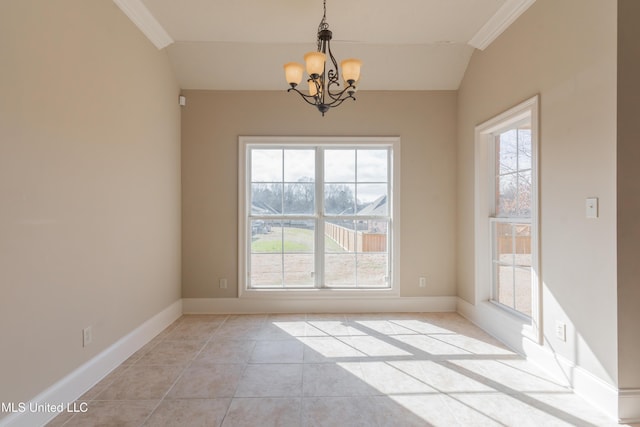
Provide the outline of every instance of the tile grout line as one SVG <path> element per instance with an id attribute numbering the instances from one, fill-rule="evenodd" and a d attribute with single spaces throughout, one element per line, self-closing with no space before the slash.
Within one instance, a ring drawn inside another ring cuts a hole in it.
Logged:
<path id="1" fill-rule="evenodd" d="M 220 323 L 210 335 L 208 339 L 204 343 L 200 349 L 188 362 L 183 369 L 170 386 L 156 405 L 150 412 L 140 425 L 140 427 L 143 427 L 149 420 L 165 400 L 167 396 L 180 379 L 182 378 L 184 374 L 193 363 L 193 362 L 206 346 L 212 339 L 216 331 L 225 323 L 229 316 L 227 315 L 221 324 Z M 179 320 L 184 318 L 184 315 L 179 319 Z"/>
<path id="2" fill-rule="evenodd" d="M 165 339 L 161 338 L 149 348 L 126 365 L 125 369 L 109 382 L 108 384 L 104 385 L 103 389 L 93 397 L 86 402 L 91 402 L 102 401 L 97 399 L 100 395 L 116 381 L 118 377 L 122 376 L 127 371 L 145 355 L 157 347 Z M 106 378 L 119 368 L 141 350 L 148 345 L 154 340 L 169 330 L 175 329 L 175 324 L 180 319 L 176 319 L 173 323 L 164 329 L 156 336 L 146 344 L 144 345 L 123 362 L 106 375 L 92 387 L 83 394 L 84 395 L 90 391 Z M 69 418 L 59 427 L 63 427 L 70 423 L 79 414 L 74 414 Z M 48 424 L 56 419 L 55 418 L 47 423 Z M 83 397 L 81 396 L 76 402 Z"/>
<path id="3" fill-rule="evenodd" d="M 581 414 L 574 409 L 564 407 L 536 396 L 528 389 L 535 388 L 537 393 L 565 393 L 563 390 L 555 392 L 553 386 L 560 386 L 540 375 L 521 358 L 505 358 L 500 354 L 475 345 L 473 340 L 480 340 L 489 345 L 497 345 L 483 339 L 454 320 L 450 324 L 440 318 L 417 318 L 404 327 L 400 318 L 382 318 L 372 317 L 370 322 L 360 315 L 332 314 L 323 318 L 322 314 L 303 313 L 302 319 L 292 319 L 282 318 L 282 322 L 304 322 L 304 327 L 300 333 L 298 325 L 275 325 L 281 320 L 268 314 L 263 315 L 256 333 L 256 328 L 251 327 L 253 318 L 247 316 L 244 324 L 242 315 L 234 316 L 228 315 L 212 329 L 200 348 L 187 358 L 182 370 L 176 368 L 177 376 L 157 402 L 145 406 L 152 408 L 139 426 L 148 425 L 163 403 L 171 401 L 168 397 L 172 391 L 180 392 L 177 388 L 178 382 L 184 379 L 187 371 L 195 366 L 197 358 L 220 337 L 216 335 L 225 326 L 230 325 L 229 320 L 237 318 L 238 322 L 233 322 L 234 325 L 247 325 L 237 329 L 242 332 L 235 336 L 223 337 L 232 340 L 253 343 L 249 346 L 240 346 L 236 349 L 231 348 L 226 352 L 214 351 L 216 359 L 209 362 L 218 365 L 225 365 L 224 361 L 239 359 L 243 360 L 234 372 L 234 379 L 238 372 L 239 376 L 225 409 L 222 402 L 216 405 L 216 418 L 220 419 L 218 427 L 235 419 L 238 413 L 230 411 L 235 401 L 239 405 L 242 399 L 258 401 L 263 399 L 277 401 L 289 399 L 293 405 L 297 401 L 298 415 L 292 409 L 287 413 L 291 421 L 297 418 L 300 425 L 304 423 L 306 414 L 311 414 L 314 405 L 310 405 L 305 412 L 305 402 L 311 400 L 338 399 L 361 400 L 378 404 L 383 412 L 376 410 L 370 422 L 372 426 L 385 425 L 383 420 L 396 413 L 392 406 L 387 406 L 396 402 L 402 406 L 403 399 L 416 400 L 421 396 L 440 404 L 445 418 L 449 418 L 451 425 L 464 425 L 465 421 L 483 419 L 501 426 L 510 425 L 507 417 L 510 412 L 504 408 L 497 412 L 485 407 L 484 394 L 517 401 L 536 411 L 536 415 L 531 414 L 531 420 L 537 419 L 542 420 L 550 417 L 557 421 L 571 422 L 582 421 L 589 426 L 601 425 L 588 422 L 597 419 L 594 415 Z M 273 390 L 269 383 L 253 385 L 248 388 L 254 396 L 241 397 L 236 395 L 250 366 L 263 366 L 266 371 L 273 363 L 287 366 L 300 365 L 300 373 L 291 379 L 300 381 L 300 392 L 295 394 L 289 393 L 293 388 L 279 386 Z M 356 363 L 361 372 L 350 370 L 348 364 L 343 367 L 348 377 L 371 387 L 366 390 L 358 388 L 350 381 L 340 382 L 341 386 L 336 388 L 333 375 L 326 375 L 330 372 L 319 370 L 305 380 L 305 373 L 308 367 L 332 366 L 338 372 L 342 361 Z M 168 339 L 167 330 L 175 330 L 178 326 L 170 327 L 162 332 L 163 337 L 124 367 L 122 371 L 99 390 L 89 402 L 102 402 L 97 398 L 144 358 L 165 343 L 172 341 Z M 278 361 L 278 355 L 291 353 L 290 349 L 277 351 L 285 341 L 281 340 L 277 330 L 270 329 L 269 326 L 278 326 L 293 337 L 302 347 L 302 360 L 298 364 L 296 359 L 290 362 Z M 344 345 L 349 349 L 337 348 L 326 353 L 327 345 L 321 342 L 312 347 L 307 346 L 300 338 L 327 338 Z M 404 336 L 426 337 L 451 347 L 450 354 L 444 354 L 439 343 L 435 348 L 415 340 L 403 340 Z M 439 332 L 428 332 L 430 326 L 436 328 L 449 328 L 451 335 L 470 338 L 468 344 L 457 339 L 450 342 Z M 465 383 L 459 387 L 457 382 L 451 383 L 460 375 L 487 386 L 488 390 L 473 392 L 477 389 Z M 412 357 L 386 356 L 389 352 L 388 345 L 392 342 L 400 349 L 411 348 Z M 305 351 L 308 348 L 324 357 L 324 362 L 305 359 Z M 440 377 L 439 371 L 432 371 L 429 364 L 422 362 L 430 362 L 447 370 L 446 376 Z M 412 387 L 411 379 L 429 387 L 432 391 L 428 393 L 420 392 L 421 388 Z M 74 414 L 60 425 L 65 426 L 84 420 Z M 421 411 L 412 410 L 413 404 L 408 409 L 410 416 L 412 411 L 418 418 L 426 423 L 430 416 L 423 418 Z M 319 337 L 306 337 L 311 328 L 317 329 L 325 335 Z M 177 394 L 175 399 L 186 400 L 204 399 L 199 397 L 199 392 L 193 395 L 180 393 L 191 397 L 180 398 Z M 305 385 L 309 386 L 312 394 L 316 389 L 324 394 L 305 396 Z M 265 343 L 256 360 L 252 362 L 258 343 Z M 184 336 L 193 336 L 200 331 L 197 326 L 193 331 L 187 329 Z M 263 391 L 268 395 L 270 390 L 283 394 L 275 396 L 259 396 Z M 453 348 L 462 349 L 468 354 L 465 358 L 455 352 Z M 116 399 L 111 402 L 134 402 L 138 399 Z M 393 371 L 386 372 L 388 368 L 381 365 L 382 370 L 376 368 L 377 362 L 389 366 Z M 353 357 L 348 356 L 350 350 L 361 354 Z M 165 348 L 158 354 L 165 361 Z M 215 348 L 225 348 L 224 342 L 220 342 Z M 217 381 L 218 375 L 212 372 L 212 381 Z M 347 327 L 347 335 L 340 335 L 343 331 L 342 327 Z M 486 402 L 492 402 L 497 397 L 487 397 Z M 532 382 L 523 383 L 525 374 Z M 418 390 L 405 392 L 393 392 L 396 390 Z M 358 330 L 367 331 L 367 334 L 357 334 Z M 353 342 L 358 337 L 370 338 Z M 567 394 L 575 395 L 570 389 L 566 389 Z M 415 361 L 416 365 L 401 363 Z M 418 332 L 418 329 L 427 329 L 427 332 Z M 233 357 L 218 358 L 224 354 Z M 436 373 L 436 377 L 431 379 L 432 373 Z M 111 394 L 115 396 L 124 395 L 120 393 Z M 224 316 L 217 316 L 217 322 Z M 425 323 L 424 328 L 417 321 Z M 194 350 L 186 349 L 184 354 Z M 235 409 L 246 407 L 247 403 Z M 330 394 L 335 390 L 339 395 Z M 405 331 L 415 332 L 406 335 Z M 207 397 L 204 400 L 210 400 L 215 398 Z M 203 325 L 207 324 L 207 320 L 203 320 Z M 374 341 L 381 341 L 377 346 Z M 309 322 L 317 323 L 317 327 Z M 155 360 L 155 355 L 149 360 Z M 207 396 L 213 393 L 207 391 Z M 402 412 L 396 412 L 400 417 Z M 283 405 L 279 402 L 276 407 Z M 221 371 L 228 370 L 221 367 Z M 209 360 L 208 356 L 203 359 Z"/>
<path id="4" fill-rule="evenodd" d="M 236 398 L 236 394 L 241 381 L 246 371 L 249 364 L 250 357 L 245 361 L 243 363 L 243 367 L 242 372 L 230 399 L 229 404 L 225 413 L 220 422 L 219 427 L 222 427 L 229 414 L 235 398 Z M 249 340 L 254 342 L 251 351 L 252 352 L 255 350 L 256 340 Z M 245 341 L 247 340 L 242 340 Z"/>

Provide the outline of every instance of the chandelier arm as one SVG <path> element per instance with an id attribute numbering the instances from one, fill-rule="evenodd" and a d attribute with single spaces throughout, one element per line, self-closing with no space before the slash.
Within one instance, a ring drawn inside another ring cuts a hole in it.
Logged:
<path id="1" fill-rule="evenodd" d="M 356 99 L 353 95 L 354 92 L 355 94 L 355 86 L 351 85 L 349 85 L 337 93 L 332 93 L 327 87 L 327 91 L 329 95 L 329 96 L 332 100 L 336 101 L 340 99 L 344 99 L 351 98 Z M 344 98 L 342 98 L 345 93 L 349 94 Z M 334 83 L 337 84 L 339 83 Z"/>
<path id="2" fill-rule="evenodd" d="M 324 86 L 325 78 L 325 74 L 323 71 L 323 73 L 318 79 L 314 80 L 312 80 L 315 85 L 316 89 L 316 95 L 314 96 L 315 100 L 316 100 L 315 105 L 324 104 L 325 94 Z"/>
<path id="3" fill-rule="evenodd" d="M 330 98 L 334 100 L 339 99 L 346 90 L 347 88 L 337 93 L 332 93 L 331 88 L 334 85 L 339 87 L 340 85 L 339 78 L 340 80 L 339 68 L 336 60 L 331 51 L 330 42 L 328 40 L 327 45 L 328 56 L 333 64 L 333 69 L 329 69 L 328 74 L 327 92 Z"/>
<path id="4" fill-rule="evenodd" d="M 331 86 L 340 86 L 339 80 L 338 79 L 337 74 L 334 70 L 330 69 L 327 74 L 328 76 L 326 89 L 329 94 L 333 99 L 334 97 L 331 92 Z"/>
<path id="5" fill-rule="evenodd" d="M 338 99 L 328 104 L 324 104 L 328 107 L 331 108 L 337 107 L 342 104 L 345 100 L 350 99 L 351 99 L 355 101 L 357 99 L 353 96 L 347 96 L 347 97 L 340 99 Z"/>
<path id="6" fill-rule="evenodd" d="M 332 100 L 334 101 L 324 104 L 330 107 L 336 107 L 343 103 L 345 100 L 349 99 L 356 100 L 355 96 L 351 93 L 344 97 L 336 98 Z"/>
<path id="7" fill-rule="evenodd" d="M 311 105 L 316 106 L 318 105 L 317 99 L 315 96 L 307 95 L 303 93 L 296 88 L 291 87 L 286 91 L 289 92 L 293 91 L 297 93 L 301 96 L 304 101 Z M 313 102 L 309 100 L 312 98 Z"/>
<path id="8" fill-rule="evenodd" d="M 333 69 L 329 69 L 329 77 L 330 81 L 337 82 L 339 81 L 339 68 L 336 60 L 333 55 L 331 50 L 330 41 L 327 41 L 327 47 L 328 55 L 331 60 L 333 64 Z"/>
<path id="9" fill-rule="evenodd" d="M 332 92 L 331 90 L 331 86 L 333 85 L 340 86 L 340 82 L 330 82 L 328 86 L 327 87 L 327 92 L 329 96 L 332 100 L 336 100 L 341 98 L 344 94 L 350 90 L 354 92 L 355 92 L 355 87 L 352 85 L 347 85 L 344 89 L 340 90 L 337 92 Z"/>

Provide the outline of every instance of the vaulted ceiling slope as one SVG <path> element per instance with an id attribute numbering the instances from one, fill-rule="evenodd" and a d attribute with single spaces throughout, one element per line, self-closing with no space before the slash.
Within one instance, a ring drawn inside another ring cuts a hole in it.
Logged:
<path id="1" fill-rule="evenodd" d="M 304 52 L 315 50 L 316 31 L 323 14 L 323 0 L 113 0 L 159 50 L 166 48 L 182 89 L 239 90 L 281 90 L 286 88 L 282 64 L 292 61 L 302 62 Z M 355 56 L 363 61 L 362 77 L 359 86 L 359 90 L 454 90 L 458 88 L 474 49 L 484 49 L 536 0 L 353 0 L 327 0 L 327 20 L 333 33 L 332 49 L 337 60 Z"/>

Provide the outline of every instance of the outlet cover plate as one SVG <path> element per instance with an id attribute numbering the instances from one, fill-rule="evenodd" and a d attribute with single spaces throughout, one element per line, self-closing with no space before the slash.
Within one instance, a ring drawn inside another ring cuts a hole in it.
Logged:
<path id="1" fill-rule="evenodd" d="M 563 342 L 566 342 L 566 324 L 560 321 L 556 321 L 555 328 L 555 334 L 557 339 Z"/>
<path id="2" fill-rule="evenodd" d="M 92 327 L 90 326 L 83 329 L 83 347 L 87 347 L 92 341 Z"/>

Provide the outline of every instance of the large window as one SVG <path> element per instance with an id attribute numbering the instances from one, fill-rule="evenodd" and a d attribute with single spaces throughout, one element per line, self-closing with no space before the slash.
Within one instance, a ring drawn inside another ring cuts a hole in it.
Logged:
<path id="1" fill-rule="evenodd" d="M 241 277 L 245 277 L 244 291 L 279 290 L 393 290 L 394 228 L 394 195 L 393 162 L 398 143 L 397 138 L 275 138 L 243 137 L 240 141 L 241 178 L 240 193 L 242 218 L 241 223 Z"/>
<path id="2" fill-rule="evenodd" d="M 537 143 L 537 122 L 538 98 L 535 97 L 476 127 L 476 290 L 479 301 L 488 301 L 503 309 L 528 320 L 535 335 L 539 337 L 538 322 L 539 317 L 538 240 Z"/>

